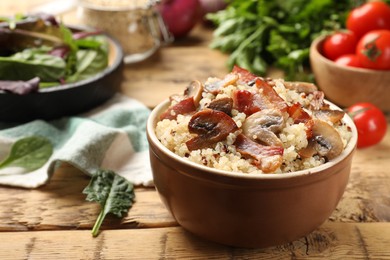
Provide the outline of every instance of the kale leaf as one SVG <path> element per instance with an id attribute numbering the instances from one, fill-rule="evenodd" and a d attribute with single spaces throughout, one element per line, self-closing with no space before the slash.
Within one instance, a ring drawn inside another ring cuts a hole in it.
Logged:
<path id="1" fill-rule="evenodd" d="M 129 210 L 135 201 L 135 197 L 133 184 L 110 170 L 105 170 L 101 169 L 94 174 L 88 186 L 82 192 L 87 195 L 86 200 L 98 202 L 101 206 L 101 211 L 92 230 L 92 234 L 95 238 L 99 234 L 99 230 L 102 224 L 104 219 L 108 213 L 112 213 L 118 217 L 120 217 Z"/>

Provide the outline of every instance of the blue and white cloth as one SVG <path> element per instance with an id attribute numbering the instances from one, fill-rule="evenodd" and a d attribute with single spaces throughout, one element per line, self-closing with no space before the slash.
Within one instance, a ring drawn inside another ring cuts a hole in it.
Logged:
<path id="1" fill-rule="evenodd" d="M 65 162 L 79 169 L 88 175 L 92 175 L 99 168 L 112 170 L 124 177 L 136 185 L 153 186 L 153 181 L 150 167 L 146 134 L 146 123 L 150 110 L 138 101 L 117 93 L 114 97 L 101 106 L 81 115 L 63 118 L 51 121 L 36 120 L 20 125 L 13 126 L 0 122 L 0 162 L 8 155 L 13 144 L 19 139 L 30 136 L 42 136 L 50 140 L 53 145 L 53 154 L 44 166 L 36 170 L 29 172 L 17 167 L 4 168 L 0 170 L 0 184 L 28 188 L 36 188 L 47 183 L 60 165 Z"/>

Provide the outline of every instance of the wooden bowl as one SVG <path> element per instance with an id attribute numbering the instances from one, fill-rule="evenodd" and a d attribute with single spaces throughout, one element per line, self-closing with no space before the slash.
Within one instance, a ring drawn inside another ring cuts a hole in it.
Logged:
<path id="1" fill-rule="evenodd" d="M 380 108 L 385 111 L 390 111 L 390 71 L 381 71 L 359 68 L 338 65 L 326 58 L 322 55 L 323 43 L 326 37 L 322 36 L 314 40 L 310 48 L 310 57 L 311 67 L 315 76 L 316 83 L 320 89 L 324 92 L 327 99 L 342 107 L 347 107 L 358 102 L 371 102 Z"/>
<path id="2" fill-rule="evenodd" d="M 203 238 L 226 245 L 251 248 L 272 246 L 286 243 L 301 238 L 314 230 L 319 226 L 330 216 L 342 196 L 348 181 L 351 168 L 351 163 L 357 140 L 357 131 L 350 117 L 346 115 L 343 120 L 351 127 L 352 137 L 342 154 L 321 166 L 305 170 L 282 174 L 248 174 L 224 171 L 204 166 L 190 161 L 172 152 L 161 143 L 156 136 L 155 129 L 159 116 L 170 105 L 167 99 L 155 108 L 150 115 L 147 124 L 147 135 L 150 146 L 150 157 L 155 186 L 164 204 L 181 226 L 187 230 Z"/>

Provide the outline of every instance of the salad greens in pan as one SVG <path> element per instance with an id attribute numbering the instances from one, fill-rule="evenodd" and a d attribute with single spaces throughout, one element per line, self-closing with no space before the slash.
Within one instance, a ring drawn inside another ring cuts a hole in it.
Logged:
<path id="1" fill-rule="evenodd" d="M 39 15 L 17 16 L 10 18 L 4 18 L 0 17 L 0 90 L 20 94 L 26 94 L 42 88 L 52 87 L 75 82 L 86 79 L 105 69 L 108 65 L 108 44 L 107 37 L 95 31 L 88 31 L 69 28 L 63 24 L 58 22 L 52 15 L 40 14 Z"/>

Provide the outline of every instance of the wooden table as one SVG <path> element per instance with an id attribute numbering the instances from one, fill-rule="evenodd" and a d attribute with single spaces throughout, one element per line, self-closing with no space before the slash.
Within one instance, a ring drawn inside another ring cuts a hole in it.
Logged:
<path id="1" fill-rule="evenodd" d="M 370 148 L 358 150 L 354 158 L 350 180 L 343 198 L 330 218 L 316 230 L 304 238 L 285 245 L 260 249 L 245 249 L 229 247 L 205 241 L 183 230 L 175 221 L 161 203 L 156 191 L 152 188 L 137 187 L 135 191 L 137 201 L 126 217 L 121 220 L 114 217 L 108 217 L 103 225 L 101 234 L 97 238 L 92 237 L 90 231 L 100 210 L 98 204 L 86 202 L 82 191 L 89 181 L 88 177 L 70 166 L 59 169 L 48 184 L 38 189 L 32 190 L 4 187 L 0 187 L 0 259 L 180 259 L 184 258 L 197 259 L 258 259 L 262 258 L 321 259 L 390 259 L 390 124 L 387 135 L 381 144 Z M 228 72 L 224 64 L 228 57 L 207 47 L 212 36 L 211 30 L 198 26 L 188 38 L 162 49 L 148 60 L 135 65 L 127 65 L 125 71 L 125 78 L 120 88 L 122 92 L 145 103 L 148 107 L 153 107 L 171 94 L 181 92 L 188 82 L 194 79 L 204 80 L 209 76 L 221 76 Z M 19 11 L 24 12 L 32 7 L 48 1 L 42 0 L 27 1 L 13 0 L 0 2 L 0 11 L 2 15 Z M 62 16 L 65 22 L 75 21 L 75 15 L 73 11 Z"/>

